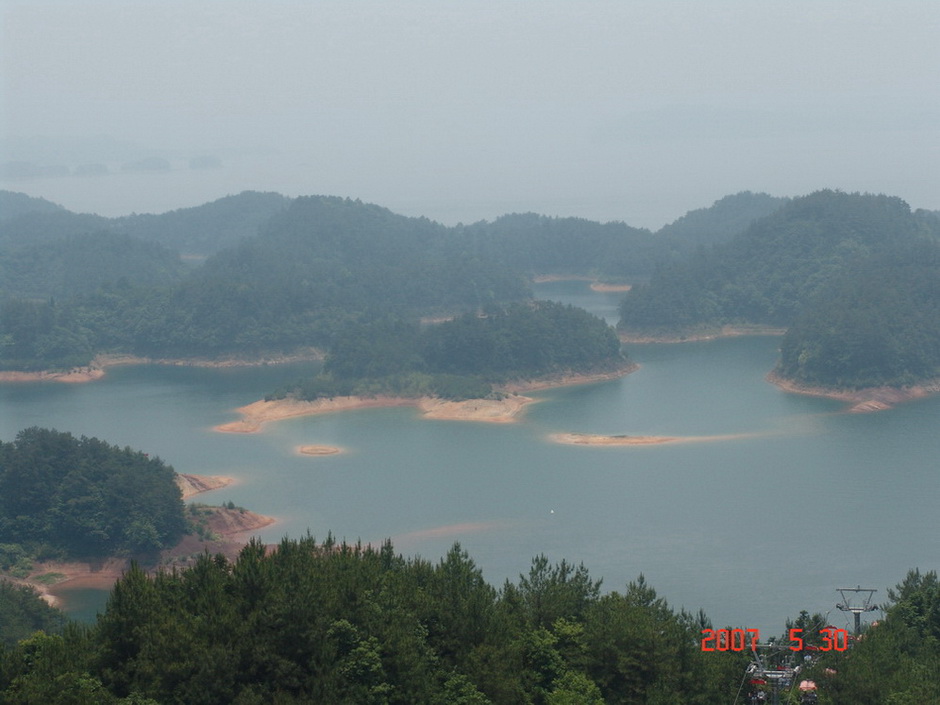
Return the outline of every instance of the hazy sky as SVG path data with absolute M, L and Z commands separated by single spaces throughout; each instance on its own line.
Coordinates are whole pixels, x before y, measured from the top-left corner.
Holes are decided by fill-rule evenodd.
M 246 189 L 348 196 L 449 222 L 490 218 L 511 210 L 582 216 L 654 228 L 732 192 L 748 190 L 795 196 L 825 187 L 900 195 L 914 207 L 940 209 L 940 3 L 935 0 L 591 0 L 283 1 L 0 0 L 1 163 L 27 159 L 41 163 L 109 162 L 111 176 L 1 180 L 0 187 L 45 196 L 72 208 L 110 215 L 189 206 Z M 166 156 L 174 167 L 168 174 L 128 175 L 115 163 L 136 152 Z M 202 154 L 220 155 L 222 169 L 191 172 L 187 159 Z

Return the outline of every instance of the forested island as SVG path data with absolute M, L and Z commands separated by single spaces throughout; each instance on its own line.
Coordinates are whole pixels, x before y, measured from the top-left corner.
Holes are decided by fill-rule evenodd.
M 378 395 L 409 398 L 432 397 L 457 401 L 501 396 L 499 388 L 513 382 L 519 387 L 549 379 L 588 379 L 598 375 L 620 375 L 636 367 L 622 353 L 620 343 L 613 329 L 600 319 L 574 307 L 544 300 L 493 307 L 422 328 L 401 320 L 383 320 L 349 328 L 335 338 L 321 372 L 317 376 L 280 389 L 269 395 L 267 400 L 289 398 L 304 401 L 338 397 L 374 397 Z
M 931 384 L 940 376 L 940 228 L 933 214 L 911 211 L 905 202 L 892 197 L 824 191 L 790 201 L 773 214 L 759 220 L 730 241 L 700 251 L 691 261 L 661 267 L 648 284 L 635 287 L 623 299 L 619 328 L 626 338 L 694 339 L 716 335 L 729 328 L 787 330 L 775 376 L 797 388 L 837 391 Z
M 521 213 L 453 228 L 349 199 L 318 196 L 295 198 L 248 192 L 197 207 L 160 214 L 107 218 L 70 212 L 50 202 L 0 191 L 0 369 L 33 372 L 101 367 L 102 354 L 128 359 L 273 359 L 313 350 L 332 355 L 334 371 L 307 385 L 302 397 L 347 390 L 351 376 L 336 370 L 337 350 L 369 333 L 388 337 L 389 353 L 397 329 L 414 329 L 420 322 L 479 313 L 532 300 L 527 281 L 544 274 L 639 282 L 623 299 L 619 329 L 624 340 L 688 340 L 736 331 L 787 331 L 774 379 L 793 388 L 840 392 L 889 386 L 931 389 L 940 372 L 940 316 L 935 305 L 940 218 L 889 196 L 822 191 L 792 200 L 744 192 L 691 212 L 655 233 L 626 225 Z M 457 398 L 485 388 L 477 372 L 447 370 L 422 351 L 410 361 L 396 360 L 395 374 L 357 374 L 361 378 Z M 538 375 L 539 362 L 532 369 L 511 371 Z

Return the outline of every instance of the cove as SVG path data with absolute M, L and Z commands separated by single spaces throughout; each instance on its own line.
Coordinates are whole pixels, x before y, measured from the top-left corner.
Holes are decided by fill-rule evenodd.
M 784 393 L 763 379 L 776 361 L 778 337 L 752 337 L 673 345 L 628 345 L 627 351 L 642 367 L 617 381 L 543 391 L 517 424 L 496 425 L 423 419 L 411 408 L 366 409 L 273 422 L 260 434 L 220 434 L 211 427 L 237 418 L 233 410 L 318 367 L 314 363 L 234 369 L 141 366 L 112 368 L 101 381 L 79 385 L 44 383 L 0 385 L 0 440 L 9 441 L 21 429 L 35 424 L 91 436 L 159 455 L 182 473 L 235 476 L 238 484 L 195 497 L 202 503 L 234 502 L 280 521 L 258 533 L 267 543 L 304 534 L 375 543 L 391 537 L 398 552 L 437 560 L 458 540 L 496 587 L 527 572 L 532 557 L 543 552 L 552 561 L 583 562 L 605 590 L 621 590 L 641 573 L 672 606 L 705 611 L 715 624 L 760 629 L 763 637 L 783 632 L 784 621 L 803 609 L 830 613 L 830 623 L 843 628 L 849 621 L 835 607 L 838 586 L 877 587 L 877 601 L 912 568 L 935 569 L 940 561 L 940 535 L 937 531 L 940 398 L 929 398 L 873 414 L 845 414 L 839 402 Z M 723 436 L 721 440 L 636 447 L 569 446 L 550 441 L 553 433 L 700 437 Z M 586 282 L 554 282 L 537 286 L 538 296 L 570 302 L 615 320 L 618 295 L 592 292 Z M 295 449 L 302 445 L 336 446 L 345 452 L 327 456 L 300 456 Z

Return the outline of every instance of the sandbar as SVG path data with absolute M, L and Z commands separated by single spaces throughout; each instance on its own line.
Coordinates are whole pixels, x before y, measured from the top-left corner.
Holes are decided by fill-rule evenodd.
M 787 392 L 832 399 L 849 403 L 847 411 L 851 413 L 866 413 L 890 409 L 900 403 L 920 399 L 940 393 L 940 379 L 928 380 L 920 384 L 907 387 L 873 387 L 854 390 L 843 390 L 805 385 L 781 377 L 772 372 L 765 376 L 767 380 L 782 390 Z
M 409 406 L 417 408 L 425 418 L 500 423 L 514 422 L 526 405 L 535 401 L 525 396 L 513 395 L 498 399 L 477 399 L 461 401 L 451 401 L 428 397 L 408 398 L 383 396 L 369 397 L 350 396 L 318 399 L 313 401 L 304 401 L 293 399 L 261 400 L 236 409 L 241 416 L 240 420 L 215 426 L 213 430 L 229 433 L 254 433 L 260 431 L 266 423 L 289 418 L 356 409 Z
M 323 456 L 339 454 L 343 452 L 343 449 L 334 446 L 322 445 L 301 445 L 296 447 L 296 452 L 301 455 L 308 456 Z
M 703 436 L 662 436 L 624 435 L 609 435 L 578 433 L 555 433 L 548 436 L 549 440 L 560 444 L 594 446 L 644 446 L 665 444 L 694 443 L 728 440 L 737 440 L 752 437 L 759 434 L 744 433 L 740 434 L 726 434 Z

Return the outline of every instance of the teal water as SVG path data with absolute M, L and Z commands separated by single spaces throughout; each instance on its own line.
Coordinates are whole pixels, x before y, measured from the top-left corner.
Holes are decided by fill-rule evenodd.
M 506 425 L 424 420 L 408 408 L 361 410 L 281 421 L 254 435 L 219 434 L 211 426 L 236 418 L 231 409 L 260 398 L 266 391 L 315 369 L 315 364 L 225 370 L 145 366 L 113 368 L 103 380 L 85 385 L 43 384 L 0 385 L 0 439 L 11 440 L 19 429 L 36 424 L 93 436 L 156 454 L 184 473 L 233 475 L 239 484 L 198 496 L 198 502 L 233 502 L 280 520 L 258 534 L 269 543 L 306 533 L 375 542 L 391 537 L 398 551 L 435 560 L 459 540 L 495 585 L 527 571 L 532 557 L 543 552 L 553 561 L 582 562 L 610 590 L 621 590 L 641 573 L 672 606 L 705 611 L 717 625 L 733 624 L 777 634 L 802 609 L 829 613 L 833 625 L 849 623 L 835 606 L 838 586 L 877 587 L 877 601 L 912 568 L 936 569 L 940 563 L 939 398 L 926 399 L 876 414 L 845 414 L 840 403 L 783 393 L 763 379 L 775 363 L 778 338 L 754 337 L 675 345 L 633 345 L 627 350 L 642 368 L 621 380 L 541 392 L 521 423 Z M 553 444 L 546 436 L 563 431 L 632 435 L 737 436 L 733 439 L 644 447 L 576 447 Z M 617 295 L 593 294 L 584 283 L 540 285 L 539 295 L 586 305 L 601 315 L 615 316 Z M 348 451 L 335 457 L 299 457 L 293 448 L 306 443 L 339 445 Z

